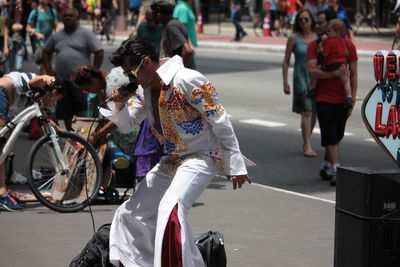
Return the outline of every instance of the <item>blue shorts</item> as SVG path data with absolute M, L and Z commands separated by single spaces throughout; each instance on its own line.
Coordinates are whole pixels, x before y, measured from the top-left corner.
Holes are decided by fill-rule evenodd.
M 9 120 L 9 115 L 8 117 L 9 110 L 9 106 L 6 89 L 4 86 L 0 85 L 0 119 L 4 119 Z

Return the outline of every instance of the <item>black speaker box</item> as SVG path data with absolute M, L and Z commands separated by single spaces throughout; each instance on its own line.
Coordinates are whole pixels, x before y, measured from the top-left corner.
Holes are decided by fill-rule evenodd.
M 336 267 L 400 267 L 400 170 L 382 170 L 376 171 L 363 168 L 339 168 L 337 178 L 335 224 L 334 265 Z

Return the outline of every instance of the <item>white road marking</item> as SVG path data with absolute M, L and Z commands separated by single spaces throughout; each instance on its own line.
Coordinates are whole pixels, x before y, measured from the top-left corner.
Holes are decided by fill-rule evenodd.
M 372 138 L 366 138 L 365 141 L 370 142 L 374 142 L 376 141 Z
M 288 125 L 284 123 L 283 123 L 268 121 L 261 120 L 255 119 L 249 119 L 247 120 L 240 120 L 240 122 L 250 124 L 269 127 L 275 128 L 273 127 L 282 127 Z
M 264 185 L 256 183 L 253 183 L 251 184 L 262 188 L 269 189 L 275 191 L 284 193 L 301 197 L 311 199 L 320 201 L 332 204 L 335 204 L 335 201 L 318 197 L 316 197 L 292 191 L 278 188 Z

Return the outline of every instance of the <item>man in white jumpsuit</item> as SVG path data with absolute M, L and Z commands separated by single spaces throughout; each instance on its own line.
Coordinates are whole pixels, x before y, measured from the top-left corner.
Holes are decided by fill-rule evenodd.
M 122 132 L 129 132 L 135 124 L 139 124 L 146 116 L 151 124 L 153 133 L 164 146 L 165 157 L 150 171 L 133 196 L 119 207 L 112 222 L 110 237 L 110 260 L 115 266 L 160 267 L 199 267 L 204 265 L 201 255 L 195 245 L 188 219 L 188 210 L 210 183 L 214 176 L 224 169 L 227 176 L 232 179 L 234 189 L 243 185 L 246 181 L 250 183 L 243 157 L 229 119 L 223 108 L 218 101 L 218 96 L 214 87 L 201 73 L 184 67 L 181 56 L 159 60 L 157 53 L 150 44 L 142 40 L 131 38 L 123 42 L 110 59 L 113 64 L 122 68 L 131 81 L 137 81 L 144 89 L 144 101 L 139 101 L 132 107 L 128 108 L 125 103 L 129 97 L 116 89 L 113 94 L 114 101 L 109 103 L 108 108 L 100 110 L 106 117 L 117 125 Z

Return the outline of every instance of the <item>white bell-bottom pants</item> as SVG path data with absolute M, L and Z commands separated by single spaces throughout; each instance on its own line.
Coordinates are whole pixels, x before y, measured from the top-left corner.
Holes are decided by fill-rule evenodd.
M 187 267 L 204 267 L 203 259 L 194 242 L 192 231 L 188 221 L 188 211 L 196 200 L 209 184 L 217 172 L 217 167 L 211 165 L 201 158 L 188 158 L 177 169 L 175 173 L 170 173 L 163 161 L 159 163 L 149 172 L 132 197 L 118 208 L 112 222 L 110 234 L 110 261 L 117 267 L 120 261 L 125 267 L 164 267 L 173 265 Z M 170 239 L 164 241 L 164 236 Z M 164 232 L 167 227 L 167 233 Z

